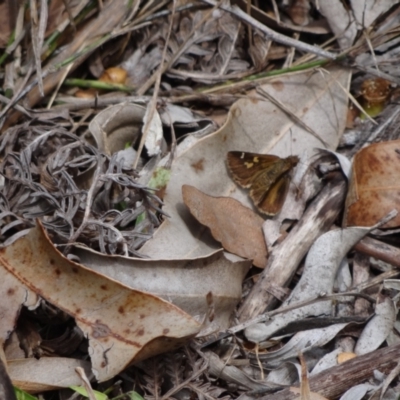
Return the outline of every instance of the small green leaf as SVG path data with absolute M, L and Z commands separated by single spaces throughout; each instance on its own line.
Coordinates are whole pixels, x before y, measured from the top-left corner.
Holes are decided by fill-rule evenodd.
M 168 169 L 163 167 L 160 167 L 156 168 L 147 186 L 150 188 L 156 189 L 160 189 L 168 184 L 170 177 L 171 173 L 170 169 Z
M 31 395 L 16 387 L 14 387 L 14 389 L 16 396 L 17 400 L 38 400 L 37 398 Z
M 129 399 L 132 400 L 144 400 L 144 398 L 139 394 L 136 392 L 134 391 L 129 393 Z
M 88 398 L 89 397 L 85 388 L 81 386 L 70 386 L 70 388 L 83 396 Z M 108 400 L 108 396 L 100 392 L 93 390 L 93 392 L 97 400 Z
M 149 188 L 158 190 L 166 187 L 170 179 L 171 172 L 170 169 L 168 169 L 163 167 L 159 167 L 154 170 L 152 177 L 147 185 Z M 137 217 L 136 222 L 136 226 L 140 223 L 145 219 L 146 215 L 144 212 Z
M 368 115 L 372 118 L 374 118 L 378 115 L 384 110 L 385 106 L 384 102 L 377 104 L 367 105 L 364 109 Z M 361 120 L 366 120 L 367 118 L 363 112 L 360 117 Z

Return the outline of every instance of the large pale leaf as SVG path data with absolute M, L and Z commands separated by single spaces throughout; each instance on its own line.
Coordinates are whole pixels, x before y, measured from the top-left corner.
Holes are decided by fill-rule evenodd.
M 156 295 L 174 304 L 197 319 L 203 319 L 209 309 L 206 299 L 207 294 L 211 292 L 213 296 L 214 313 L 215 317 L 212 324 L 203 329 L 202 334 L 229 328 L 229 322 L 231 315 L 241 298 L 242 292 L 242 281 L 252 263 L 248 260 L 240 260 L 232 261 L 226 258 L 221 251 L 204 258 L 181 260 L 164 260 L 136 259 L 119 256 L 107 256 L 86 248 L 74 248 L 74 254 L 78 255 L 82 264 L 98 272 L 118 281 L 131 288 L 148 292 Z
M 183 184 L 193 185 L 203 192 L 213 196 L 230 196 L 251 207 L 251 205 L 246 192 L 236 186 L 228 174 L 225 163 L 227 152 L 233 150 L 275 154 L 284 157 L 294 154 L 300 154 L 308 148 L 324 147 L 320 140 L 300 126 L 279 107 L 264 98 L 254 96 L 250 99 L 240 100 L 232 106 L 227 122 L 219 131 L 203 139 L 185 152 L 174 162 L 171 172 L 171 179 L 166 190 L 164 211 L 170 216 L 152 238 L 140 251 L 154 258 L 192 258 L 209 254 L 221 246 L 213 240 L 208 232 L 197 223 L 183 204 L 181 190 Z M 315 71 L 279 78 L 262 88 L 282 103 L 324 140 L 330 149 L 335 149 L 344 128 L 347 110 L 347 98 L 343 88 L 348 86 L 350 74 L 347 70 L 336 68 L 329 71 Z
M 53 246 L 42 226 L 37 226 L 27 235 L 6 248 L 0 249 L 0 261 L 6 269 L 31 290 L 62 310 L 73 316 L 77 324 L 89 339 L 89 352 L 96 377 L 101 381 L 111 378 L 121 371 L 129 364 L 162 352 L 174 349 L 199 332 L 201 326 L 186 313 L 175 306 L 153 295 L 132 289 L 67 259 Z

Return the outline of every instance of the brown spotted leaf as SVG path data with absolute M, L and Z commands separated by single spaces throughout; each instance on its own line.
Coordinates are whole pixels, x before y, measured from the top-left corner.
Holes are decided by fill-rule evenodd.
M 200 331 L 200 324 L 179 308 L 153 295 L 129 288 L 66 258 L 53 246 L 41 224 L 30 231 L 28 235 L 18 240 L 11 245 L 0 250 L 0 264 L 28 288 L 76 319 L 76 323 L 88 338 L 93 371 L 99 381 L 110 379 L 132 363 L 162 352 L 172 350 L 181 345 L 189 338 L 194 336 Z
M 375 224 L 392 210 L 399 208 L 400 200 L 400 140 L 391 141 L 373 144 L 361 150 L 355 155 L 353 163 L 348 195 L 346 201 L 344 221 L 344 226 L 370 226 Z M 384 228 L 400 227 L 400 214 L 399 214 L 382 227 Z
M 183 185 L 182 190 L 183 200 L 193 216 L 200 222 L 210 228 L 212 234 L 215 239 L 220 242 L 225 249 L 239 256 L 253 260 L 254 265 L 261 268 L 265 267 L 267 259 L 267 250 L 262 231 L 263 218 L 249 208 L 244 206 L 238 201 L 232 198 L 224 197 L 213 197 L 208 195 L 189 185 Z
M 87 248 L 76 246 L 73 251 L 83 265 L 120 282 L 131 288 L 154 294 L 172 303 L 198 320 L 203 320 L 209 309 L 206 299 L 208 293 L 212 292 L 214 313 L 214 319 L 203 325 L 202 330 L 197 336 L 205 335 L 230 328 L 230 318 L 242 296 L 242 282 L 251 265 L 249 260 L 227 258 L 223 251 L 219 251 L 207 257 L 176 260 L 163 260 L 141 259 L 118 256 L 105 255 Z

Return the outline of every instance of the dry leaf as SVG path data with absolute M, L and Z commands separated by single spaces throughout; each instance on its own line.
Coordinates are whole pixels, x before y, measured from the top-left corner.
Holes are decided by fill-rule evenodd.
M 131 144 L 136 141 L 140 133 L 140 129 L 145 112 L 145 107 L 134 105 L 121 104 L 116 106 L 109 107 L 97 114 L 89 124 L 89 129 L 95 140 L 98 149 L 110 155 L 120 150 L 125 149 L 127 143 Z
M 375 307 L 375 314 L 365 327 L 362 332 L 357 342 L 354 352 L 358 355 L 366 354 L 375 350 L 386 340 L 389 334 L 393 331 L 396 318 L 397 311 L 395 310 L 395 306 L 391 298 L 380 295 L 377 303 Z
M 338 364 L 340 364 L 356 357 L 358 355 L 352 352 L 343 352 L 338 354 L 337 359 Z
M 18 6 L 17 2 L 11 1 L 2 1 L 0 4 L 0 47 L 2 48 L 6 47 L 8 43 L 13 30 L 15 26 L 15 22 L 18 10 Z
M 98 113 L 89 124 L 89 129 L 95 139 L 98 149 L 110 155 L 117 151 L 125 148 L 127 143 L 131 144 L 135 142 L 140 134 L 146 112 L 146 108 L 141 105 L 128 103 L 122 103 L 117 105 L 111 106 Z M 210 119 L 194 114 L 189 109 L 175 105 L 168 104 L 161 108 L 152 122 L 154 129 L 158 134 L 162 133 L 159 118 L 164 125 L 169 126 L 173 123 L 175 128 L 183 127 L 186 131 L 209 129 L 214 126 Z M 161 138 L 159 137 L 153 141 L 156 142 Z
M 36 393 L 63 388 L 67 388 L 73 385 L 81 385 L 81 380 L 75 372 L 75 368 L 80 367 L 85 369 L 87 376 L 92 376 L 90 362 L 71 358 L 49 357 L 43 357 L 40 359 L 30 358 L 15 360 L 7 360 L 9 375 L 14 385 L 20 389 L 32 393 Z
M 208 333 L 212 330 L 229 329 L 231 315 L 241 298 L 242 292 L 242 282 L 251 265 L 250 261 L 244 260 L 234 261 L 228 260 L 221 251 L 205 258 L 182 260 L 158 260 L 140 259 L 112 256 L 107 256 L 84 247 L 75 247 L 73 253 L 79 257 L 82 264 L 96 271 L 120 282 L 129 287 L 156 295 L 172 303 L 194 317 L 203 320 L 208 310 L 206 299 L 207 294 L 211 291 L 213 296 L 215 317 L 211 324 L 202 329 L 201 335 Z
M 127 71 L 120 67 L 110 67 L 104 71 L 99 80 L 104 82 L 111 83 L 124 84 L 127 76 Z
M 166 351 L 172 350 L 181 345 L 189 338 L 195 336 L 200 330 L 200 324 L 177 307 L 153 295 L 134 290 L 69 260 L 54 248 L 41 224 L 31 230 L 28 235 L 18 240 L 11 245 L 0 250 L 0 261 L 6 269 L 31 290 L 75 318 L 77 324 L 89 339 L 90 352 L 94 373 L 99 381 L 104 381 L 114 376 L 132 363 Z
M 351 12 L 340 0 L 320 0 L 319 5 L 319 11 L 327 20 L 332 32 L 338 37 L 338 41 L 341 49 L 348 49 L 352 45 L 357 33 L 357 27 Z
M 8 338 L 15 327 L 21 307 L 24 306 L 34 310 L 39 303 L 39 296 L 25 286 L 11 273 L 6 269 L 5 269 L 0 260 L 0 292 L 2 295 L 2 300 L 0 303 L 0 313 L 1 317 L 0 332 L 0 344 L 3 345 Z
M 183 185 L 182 190 L 183 200 L 193 216 L 201 223 L 209 228 L 214 238 L 220 242 L 225 249 L 235 254 L 245 258 L 253 260 L 254 265 L 261 268 L 265 267 L 267 259 L 267 251 L 264 238 L 262 232 L 263 218 L 249 208 L 244 206 L 236 200 L 228 197 L 213 197 L 201 192 L 194 187 L 189 185 Z
M 163 136 L 162 122 L 159 113 L 154 108 L 152 115 L 151 114 L 152 106 L 152 102 L 149 102 L 147 106 L 145 114 L 143 118 L 143 128 L 147 127 L 147 132 L 145 141 L 145 145 L 147 152 L 149 156 L 153 156 L 159 154 L 161 151 Z M 152 119 L 149 122 L 150 114 Z M 146 133 L 143 130 L 142 134 Z
M 343 259 L 349 250 L 362 238 L 380 225 L 375 225 L 369 228 L 355 227 L 330 231 L 324 234 L 317 239 L 308 253 L 306 258 L 304 271 L 299 282 L 293 290 L 288 298 L 283 304 L 283 306 L 293 305 L 299 302 L 315 299 L 319 297 L 321 293 L 328 294 L 333 294 L 334 282 Z M 245 331 L 246 337 L 251 341 L 256 343 L 264 340 L 272 336 L 273 334 L 293 321 L 310 316 L 316 316 L 330 313 L 331 307 L 331 301 L 327 300 L 318 302 L 292 310 L 276 316 L 272 320 L 265 323 L 260 323 L 249 326 Z
M 287 19 L 278 21 L 275 16 L 271 14 L 264 11 L 261 7 L 257 7 L 257 3 L 252 2 L 251 7 L 251 15 L 260 22 L 269 27 L 273 29 L 281 30 L 279 29 L 291 30 L 295 32 L 308 32 L 314 34 L 325 34 L 330 33 L 329 27 L 325 19 L 321 19 L 313 21 L 307 26 L 301 26 L 292 24 L 290 20 Z M 238 5 L 243 10 L 247 12 L 247 0 L 233 0 L 232 3 Z M 261 6 L 264 3 L 260 3 Z
M 391 141 L 373 144 L 359 151 L 354 158 L 351 177 L 348 194 L 346 201 L 344 220 L 344 226 L 369 226 L 376 223 L 392 210 L 397 208 L 400 203 L 400 186 L 399 182 L 400 168 L 400 140 Z M 390 228 L 400 226 L 400 213 L 394 218 L 387 223 L 381 228 Z
M 338 324 L 333 324 L 327 327 L 323 328 L 310 329 L 296 333 L 293 337 L 278 350 L 262 354 L 262 360 L 265 366 L 272 367 L 277 367 L 286 361 L 298 356 L 298 352 L 306 353 L 306 352 L 316 348 L 322 347 L 334 338 L 336 337 L 339 332 L 349 325 L 349 323 L 340 323 Z
M 308 400 L 330 400 L 325 397 L 315 392 L 310 392 L 309 395 Z M 290 387 L 290 391 L 299 395 L 301 394 L 301 389 L 296 387 Z M 301 400 L 305 400 L 305 398 L 301 397 Z
M 270 153 L 283 157 L 300 154 L 309 148 L 322 146 L 321 142 L 291 119 L 286 113 L 266 98 L 243 99 L 234 104 L 230 111 L 227 122 L 220 130 L 197 142 L 197 144 L 181 154 L 172 164 L 171 177 L 164 200 L 164 211 L 170 216 L 155 234 L 141 249 L 142 253 L 154 258 L 167 258 L 171 259 L 203 256 L 211 253 L 220 246 L 210 237 L 210 233 L 203 230 L 183 205 L 181 191 L 182 185 L 195 183 L 198 189 L 212 196 L 228 196 L 240 201 L 245 205 L 252 206 L 247 193 L 235 185 L 227 171 L 225 163 L 227 151 L 241 151 L 261 153 Z M 345 126 L 347 109 L 347 98 L 342 88 L 348 86 L 350 73 L 343 69 L 334 69 L 327 71 L 310 72 L 274 79 L 270 84 L 263 86 L 264 90 L 284 104 L 287 108 L 328 142 L 331 149 L 335 149 Z

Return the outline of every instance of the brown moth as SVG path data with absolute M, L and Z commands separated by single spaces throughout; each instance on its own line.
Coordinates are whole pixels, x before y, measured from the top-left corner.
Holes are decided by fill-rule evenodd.
M 244 188 L 250 188 L 249 195 L 257 208 L 260 212 L 269 216 L 274 216 L 280 211 L 284 203 L 289 187 L 291 178 L 290 173 L 300 160 L 297 156 L 290 156 L 283 159 L 274 155 L 268 155 L 235 151 L 227 153 L 227 162 L 228 168 L 235 182 Z

